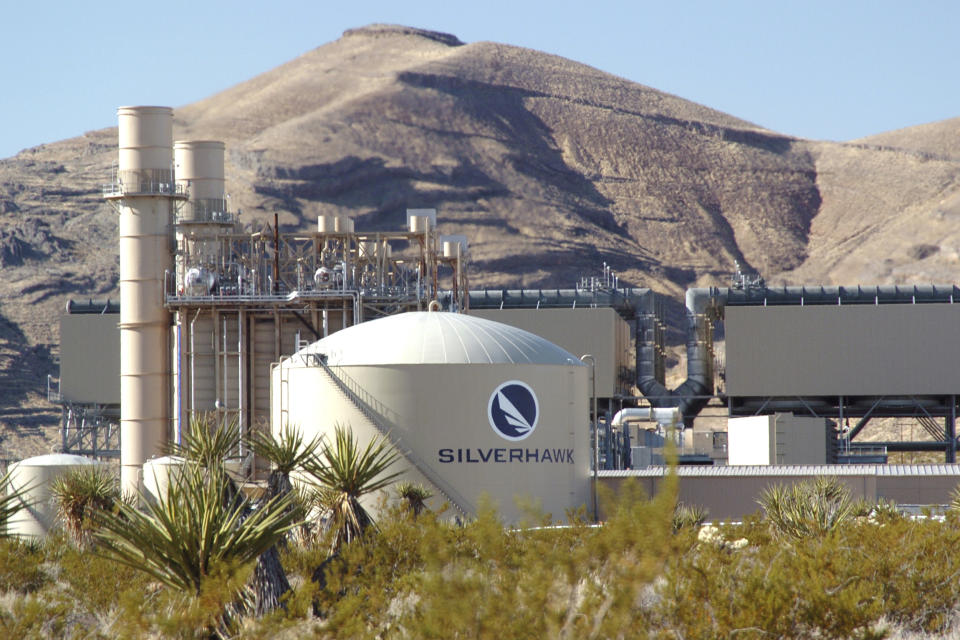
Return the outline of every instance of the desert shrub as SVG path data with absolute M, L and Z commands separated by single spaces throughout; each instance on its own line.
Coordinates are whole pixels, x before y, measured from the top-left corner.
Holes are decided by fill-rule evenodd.
M 677 503 L 673 516 L 672 525 L 674 531 L 678 531 L 685 528 L 695 528 L 699 527 L 706 521 L 707 515 L 707 510 L 701 506 L 695 505 L 688 505 L 681 503 Z
M 0 607 L 0 636 L 7 638 L 14 638 L 26 640 L 46 640 L 50 638 L 65 637 L 68 626 L 72 607 L 70 602 L 57 594 L 34 594 L 16 598 Z
M 0 538 L 0 592 L 14 591 L 21 593 L 28 593 L 36 591 L 49 581 L 49 576 L 44 567 L 46 557 L 43 546 L 39 543 L 25 542 L 17 538 Z
M 943 636 L 956 632 L 957 604 L 960 600 L 960 559 L 950 551 L 960 542 L 960 528 L 957 523 L 889 517 L 875 520 L 848 518 L 824 533 L 789 539 L 789 546 L 771 534 L 756 517 L 738 526 L 724 527 L 727 537 L 747 536 L 751 544 L 738 551 L 715 545 L 698 545 L 670 559 L 660 589 L 653 626 L 687 638 L 728 637 L 745 633 L 754 636 L 857 638 L 882 637 L 887 624 L 897 625 L 899 632 Z
M 397 485 L 396 490 L 397 495 L 405 504 L 407 508 L 413 516 L 417 516 L 427 509 L 426 501 L 434 495 L 421 484 L 415 484 L 408 482 L 404 482 Z
M 643 620 L 650 603 L 645 600 L 674 545 L 692 545 L 690 537 L 672 535 L 673 485 L 652 501 L 641 494 L 635 483 L 627 483 L 616 498 L 607 494 L 604 507 L 610 518 L 603 527 L 594 527 L 577 517 L 566 527 L 506 528 L 491 507 L 483 507 L 475 519 L 458 527 L 427 511 L 412 519 L 402 505 L 381 523 L 379 534 L 343 546 L 338 557 L 327 566 L 325 588 L 319 593 L 324 629 L 332 637 L 502 638 L 585 637 L 616 637 L 628 628 L 632 636 L 644 636 Z

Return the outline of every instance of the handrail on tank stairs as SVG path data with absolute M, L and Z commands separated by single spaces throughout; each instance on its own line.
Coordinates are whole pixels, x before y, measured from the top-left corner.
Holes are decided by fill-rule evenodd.
M 354 386 L 365 394 L 370 395 L 354 380 L 344 372 L 336 373 L 327 363 L 325 357 L 321 354 L 302 354 L 310 357 L 311 364 L 318 364 L 334 382 L 337 386 L 357 408 L 394 447 L 411 465 L 422 473 L 437 489 L 446 500 L 465 518 L 471 513 L 470 504 L 461 495 L 449 486 L 444 488 L 445 483 L 435 471 L 424 462 L 410 449 L 404 446 L 400 437 L 393 434 L 393 432 L 383 424 L 382 416 L 357 394 L 343 378 L 347 378 Z

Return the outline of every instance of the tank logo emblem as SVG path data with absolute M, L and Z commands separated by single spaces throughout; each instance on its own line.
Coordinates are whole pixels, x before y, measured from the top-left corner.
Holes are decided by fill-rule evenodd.
M 488 417 L 490 425 L 497 434 L 506 440 L 517 441 L 527 438 L 535 429 L 539 415 L 539 408 L 537 398 L 532 389 L 526 383 L 516 380 L 501 383 L 491 394 L 488 404 Z

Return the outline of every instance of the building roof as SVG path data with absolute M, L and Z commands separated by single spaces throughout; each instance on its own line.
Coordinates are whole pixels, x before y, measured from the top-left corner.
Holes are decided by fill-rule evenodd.
M 385 317 L 356 325 L 337 332 L 304 348 L 299 353 L 320 353 L 326 355 L 328 364 L 335 366 L 410 364 L 533 364 L 585 366 L 574 355 L 541 337 L 512 326 L 464 314 L 440 312 L 409 312 Z

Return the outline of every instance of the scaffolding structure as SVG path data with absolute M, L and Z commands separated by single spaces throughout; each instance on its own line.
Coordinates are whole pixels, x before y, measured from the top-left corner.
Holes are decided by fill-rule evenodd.
M 271 365 L 307 344 L 360 322 L 400 312 L 443 308 L 453 312 L 465 310 L 469 303 L 465 239 L 437 234 L 435 210 L 409 210 L 406 231 L 356 232 L 350 218 L 320 216 L 317 232 L 280 232 L 278 220 L 254 232 L 240 232 L 234 216 L 218 211 L 201 217 L 189 209 L 177 212 L 174 269 L 165 282 L 165 307 L 173 314 L 172 357 L 173 441 L 179 441 L 194 416 L 202 415 L 237 424 L 243 435 L 269 422 Z M 240 455 L 250 461 L 249 452 L 240 451 Z

